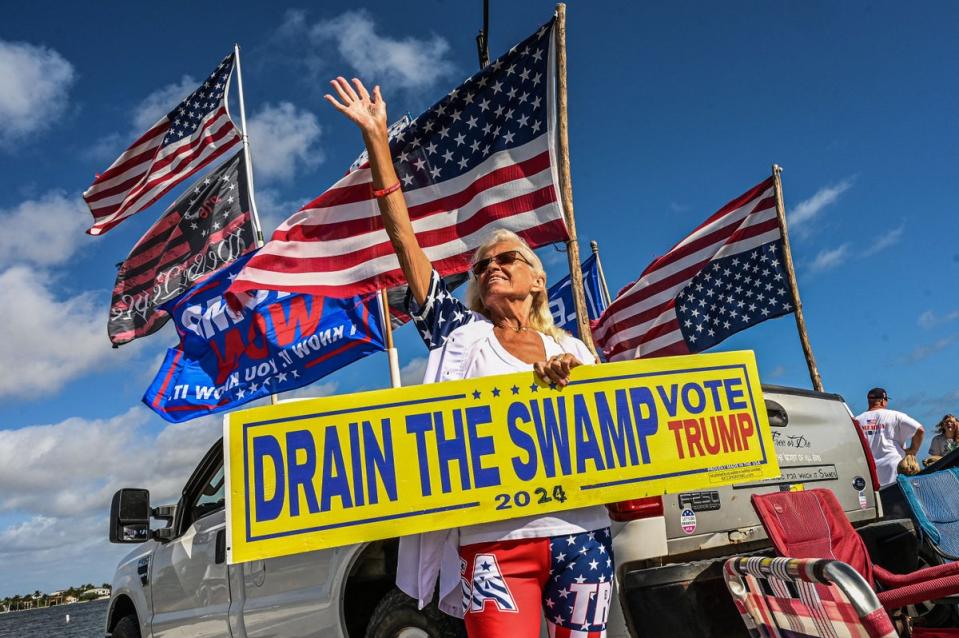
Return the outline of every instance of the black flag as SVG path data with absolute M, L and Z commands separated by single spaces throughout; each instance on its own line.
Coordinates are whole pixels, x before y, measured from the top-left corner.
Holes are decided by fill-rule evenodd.
M 199 279 L 232 262 L 255 247 L 254 236 L 245 162 L 241 152 L 195 184 L 176 200 L 139 241 L 119 268 L 108 320 L 108 335 L 113 345 L 120 345 L 157 331 L 170 318 L 165 312 L 156 310 L 158 306 L 185 293 Z

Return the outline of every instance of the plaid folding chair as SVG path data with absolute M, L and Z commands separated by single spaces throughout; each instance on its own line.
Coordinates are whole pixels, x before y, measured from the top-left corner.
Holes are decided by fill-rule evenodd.
M 890 618 L 865 580 L 848 564 L 831 560 L 755 557 L 735 557 L 724 562 L 724 579 L 752 638 L 897 638 L 898 634 Z
M 947 561 L 959 561 L 959 468 L 950 468 L 929 473 L 911 476 L 899 475 L 898 482 L 921 536 L 934 551 Z
M 909 605 L 936 600 L 959 594 L 959 561 L 920 569 L 907 574 L 893 573 L 872 562 L 863 540 L 852 526 L 832 490 L 822 488 L 795 492 L 777 492 L 751 496 L 752 503 L 766 532 L 778 554 L 791 557 L 832 559 L 842 561 L 856 570 L 872 588 L 884 608 L 890 612 Z

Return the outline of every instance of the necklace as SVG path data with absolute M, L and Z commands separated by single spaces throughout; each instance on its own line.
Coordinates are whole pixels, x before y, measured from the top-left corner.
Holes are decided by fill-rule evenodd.
M 528 331 L 528 326 L 524 326 L 516 327 L 508 323 L 502 325 L 497 323 L 494 323 L 495 326 L 500 328 L 504 330 L 509 330 L 518 333 L 520 333 Z

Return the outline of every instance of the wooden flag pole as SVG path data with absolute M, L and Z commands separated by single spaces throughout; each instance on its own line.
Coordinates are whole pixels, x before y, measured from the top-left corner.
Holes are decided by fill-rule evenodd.
M 560 194 L 565 215 L 569 238 L 566 243 L 571 280 L 571 284 L 580 338 L 595 355 L 596 349 L 592 339 L 586 305 L 575 223 L 572 193 L 568 135 L 567 98 L 566 14 L 566 5 L 560 2 L 556 7 L 556 20 L 555 27 L 557 66 L 557 107 L 558 141 L 557 146 Z
M 483 0 L 483 27 L 479 34 L 476 36 L 476 40 L 479 63 L 481 69 L 485 68 L 489 63 L 489 0 Z
M 596 259 L 597 270 L 599 277 L 604 306 L 607 307 L 611 304 L 611 298 L 601 261 L 599 251 L 598 242 L 594 240 L 590 242 L 591 249 Z
M 382 288 L 379 292 L 381 307 L 382 323 L 389 367 L 391 387 L 396 388 L 401 387 L 401 380 L 398 356 L 398 352 L 394 345 L 387 290 Z
M 785 266 L 788 274 L 795 313 L 794 313 L 802 347 L 805 355 L 813 388 L 821 393 L 824 389 L 822 381 L 812 350 L 805 323 L 791 251 L 788 235 L 781 178 L 782 167 L 773 163 L 772 172 L 774 180 L 777 216 L 783 241 Z

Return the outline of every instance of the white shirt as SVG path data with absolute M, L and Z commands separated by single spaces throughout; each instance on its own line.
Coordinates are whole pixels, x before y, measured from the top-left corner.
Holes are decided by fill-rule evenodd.
M 421 609 L 430 603 L 438 583 L 439 609 L 456 617 L 463 617 L 459 548 L 461 544 L 485 542 L 479 539 L 533 538 L 601 529 L 610 525 L 604 506 L 593 506 L 549 515 L 517 518 L 499 522 L 404 536 L 400 538 L 396 582 L 398 587 L 416 600 Z M 438 274 L 434 270 L 425 303 L 420 307 L 408 294 L 407 303 L 410 314 L 431 350 L 423 383 L 431 383 L 531 370 L 533 365 L 524 363 L 506 352 L 493 333 L 493 324 L 482 316 L 466 308 L 447 291 Z M 593 355 L 580 340 L 568 336 L 559 343 L 550 338 L 542 337 L 547 357 L 569 351 L 584 363 L 594 362 Z
M 904 413 L 884 408 L 862 412 L 856 418 L 866 437 L 875 461 L 880 486 L 884 487 L 896 482 L 898 465 L 905 456 L 905 445 L 919 431 L 924 427 L 917 421 Z
M 608 515 L 604 506 L 592 506 L 544 515 L 533 515 L 460 528 L 460 545 L 527 538 L 540 538 L 560 535 L 577 534 L 607 527 L 609 523 Z M 475 378 L 533 370 L 533 365 L 522 362 L 507 351 L 496 337 L 491 324 L 488 333 L 477 342 L 473 355 L 467 364 L 464 378 Z M 593 355 L 581 341 L 568 335 L 559 343 L 547 336 L 537 333 L 542 338 L 547 358 L 567 352 L 574 355 L 580 362 L 591 363 L 595 360 Z

